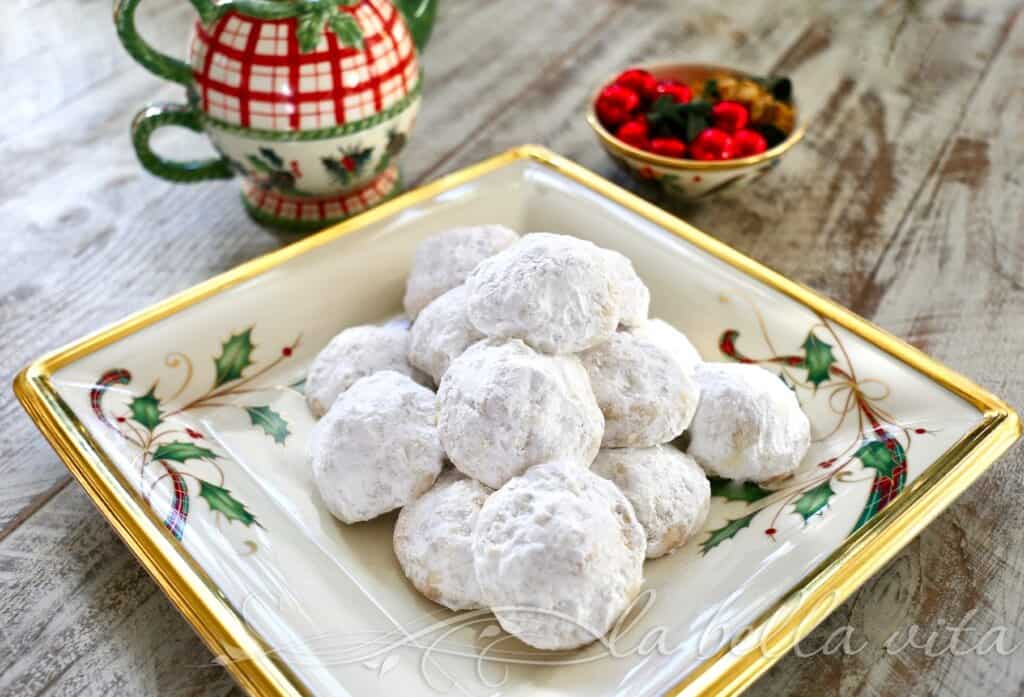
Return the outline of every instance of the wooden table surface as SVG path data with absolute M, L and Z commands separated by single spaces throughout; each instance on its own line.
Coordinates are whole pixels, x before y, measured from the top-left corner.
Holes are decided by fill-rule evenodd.
M 969 376 L 1020 409 L 1024 401 L 1024 23 L 1014 1 L 618 0 L 494 2 L 443 0 L 439 22 L 424 58 L 428 79 L 421 117 L 402 160 L 407 183 L 415 185 L 520 143 L 539 142 L 627 185 L 597 145 L 583 119 L 585 101 L 596 80 L 634 62 L 659 58 L 726 62 L 758 72 L 783 72 L 795 78 L 809 133 L 780 169 L 749 188 L 675 211 L 684 218 L 766 264 L 835 298 Z M 24 0 L 0 5 L 0 159 L 8 169 L 0 184 L 0 318 L 6 339 L 0 347 L 0 377 L 8 386 L 17 370 L 37 355 L 295 238 L 263 230 L 245 217 L 233 182 L 183 186 L 159 181 L 141 170 L 128 141 L 128 122 L 143 102 L 181 99 L 181 88 L 159 81 L 129 60 L 114 38 L 109 0 Z M 0 695 L 219 695 L 240 692 L 117 538 L 7 391 L 0 407 Z M 1018 446 L 801 644 L 807 656 L 787 655 L 749 691 L 758 695 L 900 695 L 999 696 L 1024 692 L 1024 639 L 1024 456 Z M 194 12 L 185 0 L 151 0 L 140 9 L 143 32 L 169 51 L 181 52 Z M 855 655 L 820 653 L 822 640 L 846 625 L 868 646 Z M 885 638 L 916 624 L 920 643 L 936 632 L 933 646 L 888 653 Z M 949 627 L 963 623 L 968 649 L 987 633 L 1003 644 L 949 652 Z M 203 148 L 192 134 L 173 134 L 157 143 L 164 152 L 197 152 Z

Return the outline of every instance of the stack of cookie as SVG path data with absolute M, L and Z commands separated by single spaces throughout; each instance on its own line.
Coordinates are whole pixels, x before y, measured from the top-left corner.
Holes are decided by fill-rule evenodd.
M 648 318 L 650 293 L 627 257 L 575 237 L 546 233 L 520 235 L 500 225 L 449 230 L 419 244 L 403 303 L 412 327 L 399 323 L 346 329 L 317 356 L 307 379 L 307 402 L 319 421 L 310 438 L 309 455 L 322 501 L 339 520 L 353 524 L 401 508 L 394 536 L 395 553 L 407 577 L 424 596 L 451 609 L 491 608 L 503 628 L 533 647 L 570 650 L 604 636 L 641 590 L 643 561 L 672 553 L 702 529 L 711 500 L 707 473 L 751 482 L 786 476 L 796 469 L 810 444 L 809 424 L 792 392 L 774 376 L 755 365 L 705 364 L 686 337 L 666 322 Z M 688 454 L 671 444 L 688 429 Z

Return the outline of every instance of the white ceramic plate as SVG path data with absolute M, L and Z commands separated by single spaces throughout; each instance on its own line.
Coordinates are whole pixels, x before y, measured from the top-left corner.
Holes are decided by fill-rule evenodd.
M 787 281 L 594 175 L 539 148 L 521 148 L 409 194 L 350 222 L 253 262 L 37 362 L 18 377 L 18 395 L 96 502 L 169 595 L 247 689 L 258 694 L 373 695 L 645 695 L 739 690 L 806 632 L 940 510 L 1019 435 L 1019 421 L 1004 404 L 897 340 L 796 284 Z M 348 528 L 327 514 L 313 487 L 303 448 L 313 422 L 300 393 L 306 366 L 321 347 L 342 328 L 395 316 L 417 241 L 451 226 L 495 222 L 524 231 L 555 231 L 585 238 L 628 255 L 652 290 L 652 312 L 685 331 L 708 361 L 755 360 L 791 384 L 812 421 L 815 442 L 798 476 L 771 489 L 718 482 L 706 530 L 676 555 L 646 564 L 646 593 L 626 632 L 580 651 L 545 655 L 506 638 L 488 613 L 452 614 L 423 599 L 405 580 L 390 549 L 393 516 Z M 728 652 L 728 641 L 751 626 L 759 644 Z

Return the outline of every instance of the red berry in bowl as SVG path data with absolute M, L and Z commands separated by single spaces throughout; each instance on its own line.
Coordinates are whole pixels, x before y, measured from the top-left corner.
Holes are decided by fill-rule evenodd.
M 689 146 L 690 156 L 694 159 L 707 161 L 732 159 L 735 155 L 735 144 L 731 135 L 723 130 L 716 128 L 709 128 L 700 132 Z
M 759 132 L 749 129 L 740 129 L 733 135 L 733 139 L 736 153 L 734 157 L 746 157 L 756 155 L 764 152 L 767 148 L 767 142 L 764 136 Z
M 677 103 L 681 104 L 690 102 L 692 100 L 693 92 L 689 86 L 674 80 L 663 80 L 658 83 L 655 89 L 656 97 L 665 96 L 669 96 Z
M 626 70 L 615 79 L 614 83 L 628 88 L 633 90 L 642 98 L 648 100 L 652 100 L 656 98 L 656 93 L 657 81 L 652 74 L 644 70 L 634 68 Z
M 596 100 L 595 111 L 602 124 L 608 128 L 614 128 L 631 119 L 634 111 L 639 107 L 641 101 L 639 95 L 633 90 L 621 85 L 613 84 L 603 89 Z
M 749 121 L 749 113 L 746 107 L 737 102 L 729 101 L 722 101 L 713 105 L 712 110 L 712 122 L 715 127 L 731 133 L 735 132 L 746 127 Z
M 648 149 L 648 126 L 646 118 L 642 116 L 632 120 L 620 126 L 616 134 L 617 138 L 630 145 L 637 148 L 644 149 Z
M 682 140 L 675 138 L 655 138 L 650 141 L 648 149 L 654 153 L 665 157 L 676 158 L 681 158 L 685 156 L 686 150 L 686 145 Z

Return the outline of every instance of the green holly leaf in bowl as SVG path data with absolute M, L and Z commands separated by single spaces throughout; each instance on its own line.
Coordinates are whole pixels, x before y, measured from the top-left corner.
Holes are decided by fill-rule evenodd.
M 710 102 L 701 100 L 684 103 L 679 103 L 668 96 L 661 96 L 656 100 L 647 116 L 649 124 L 653 132 L 660 135 L 673 137 L 681 139 L 688 143 L 692 141 L 699 133 L 710 126 L 711 122 L 712 106 Z

